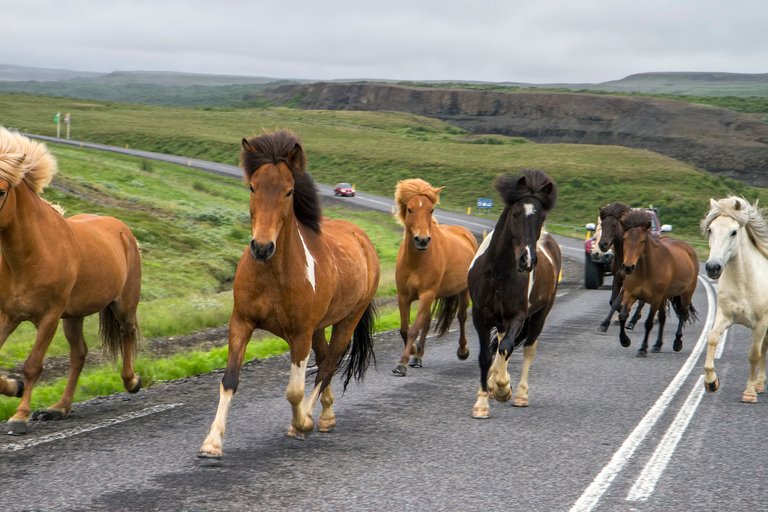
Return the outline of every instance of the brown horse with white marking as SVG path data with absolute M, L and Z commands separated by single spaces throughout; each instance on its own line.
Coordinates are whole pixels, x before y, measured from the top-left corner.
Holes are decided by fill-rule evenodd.
M 77 382 L 85 361 L 87 349 L 83 333 L 83 318 L 98 312 L 100 317 L 100 333 L 106 349 L 114 357 L 121 353 L 123 360 L 122 379 L 126 390 L 137 393 L 142 383 L 133 368 L 138 332 L 136 314 L 141 284 L 141 260 L 136 240 L 128 227 L 113 217 L 90 215 L 76 215 L 66 219 L 59 210 L 38 195 L 56 173 L 56 161 L 43 144 L 0 127 L 0 346 L 23 320 L 32 322 L 37 328 L 35 342 L 25 363 L 23 381 L 0 377 L 0 394 L 22 397 L 18 408 L 8 423 L 10 435 L 27 433 L 32 390 L 43 369 L 43 359 L 61 319 L 70 349 L 70 371 L 64 393 L 58 402 L 39 414 L 40 419 L 58 419 L 69 414 Z
M 562 262 L 560 247 L 553 237 L 542 230 L 547 214 L 555 205 L 557 194 L 556 186 L 543 171 L 526 169 L 521 176 L 506 175 L 497 179 L 495 185 L 506 204 L 493 232 L 486 237 L 470 267 L 468 280 L 472 304 L 472 316 L 480 346 L 479 360 L 481 385 L 472 412 L 472 417 L 482 419 L 490 417 L 489 396 L 503 402 L 512 398 L 508 368 L 509 357 L 516 346 L 524 344 L 524 357 L 521 375 L 513 401 L 513 406 L 524 407 L 529 406 L 528 387 L 528 373 L 536 352 L 539 337 L 548 314 L 554 304 Z M 491 339 L 492 329 L 496 331 L 493 343 Z
M 432 314 L 436 312 L 438 317 L 436 328 L 439 337 L 447 332 L 454 317 L 458 314 L 460 332 L 457 353 L 458 358 L 464 360 L 469 356 L 465 331 L 469 294 L 467 286 L 467 271 L 477 249 L 476 238 L 465 227 L 439 224 L 432 216 L 443 187 L 435 188 L 422 179 L 407 179 L 399 182 L 396 188 L 395 197 L 397 221 L 404 226 L 404 236 L 398 254 L 396 265 L 396 280 L 400 318 L 400 332 L 405 345 L 400 361 L 391 371 L 397 376 L 406 376 L 406 363 L 413 352 L 410 367 L 421 367 Z M 420 300 L 415 322 L 409 327 L 411 303 Z
M 698 281 L 698 260 L 694 249 L 686 242 L 669 238 L 657 238 L 651 234 L 652 221 L 648 212 L 632 210 L 621 219 L 624 227 L 622 269 L 625 274 L 620 315 L 620 342 L 623 347 L 628 347 L 632 343 L 625 330 L 625 324 L 632 306 L 636 300 L 642 300 L 649 305 L 650 310 L 645 322 L 645 336 L 636 356 L 643 357 L 647 356 L 648 340 L 657 310 L 659 315 L 657 341 L 650 351 L 657 352 L 661 351 L 663 330 L 666 318 L 666 301 L 669 300 L 678 318 L 678 325 L 673 346 L 675 352 L 682 350 L 682 324 L 696 320 L 696 311 L 693 306 L 692 299 Z
M 336 424 L 330 381 L 351 345 L 351 352 L 345 374 L 344 389 L 352 377 L 361 380 L 373 355 L 372 332 L 375 316 L 373 301 L 379 281 L 380 266 L 377 254 L 369 239 L 359 227 L 347 221 L 322 219 L 319 198 L 313 180 L 307 172 L 305 154 L 295 134 L 285 129 L 242 141 L 241 160 L 245 179 L 251 190 L 250 204 L 252 239 L 241 258 L 234 277 L 234 306 L 230 321 L 228 362 L 220 386 L 219 406 L 209 433 L 202 445 L 198 456 L 220 458 L 222 454 L 222 441 L 229 407 L 237 386 L 247 344 L 256 328 L 266 330 L 285 339 L 290 347 L 291 368 L 286 397 L 292 408 L 292 420 L 286 435 L 301 439 L 314 428 L 312 412 L 319 398 L 322 405 L 317 430 L 328 433 Z M 305 398 L 305 375 L 311 348 L 314 352 L 318 368 L 312 393 Z M 330 343 L 326 340 L 324 329 L 333 325 Z

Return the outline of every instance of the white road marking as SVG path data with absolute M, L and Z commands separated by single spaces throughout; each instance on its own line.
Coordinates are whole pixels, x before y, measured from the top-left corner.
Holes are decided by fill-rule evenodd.
M 713 306 L 715 299 L 711 284 L 700 276 L 698 278 L 705 288 L 707 296 L 708 308 L 705 326 L 697 342 L 686 361 L 677 374 L 654 404 L 614 454 L 609 463 L 605 466 L 570 509 L 571 512 L 586 512 L 595 507 L 603 495 L 608 489 L 615 478 L 629 461 L 655 424 L 661 417 L 693 369 L 696 362 L 706 345 L 707 334 L 711 329 L 714 322 L 715 310 Z
M 646 501 L 651 495 L 664 472 L 676 448 L 695 412 L 704 394 L 704 386 L 703 375 L 697 381 L 681 409 L 663 437 L 661 441 L 628 494 L 626 500 L 631 501 Z M 727 337 L 728 329 L 726 329 L 720 339 L 715 357 L 718 360 L 722 354 Z
M 67 438 L 75 436 L 84 433 L 107 427 L 174 408 L 183 405 L 182 403 L 172 403 L 149 407 L 135 412 L 127 413 L 117 417 L 104 420 L 87 426 L 74 428 L 30 439 L 16 443 L 11 443 L 0 446 L 0 452 L 13 452 Z

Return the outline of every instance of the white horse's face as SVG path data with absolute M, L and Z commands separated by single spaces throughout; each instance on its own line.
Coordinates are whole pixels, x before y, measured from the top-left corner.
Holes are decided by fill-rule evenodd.
M 711 222 L 707 229 L 707 233 L 710 250 L 709 257 L 705 266 L 707 274 L 711 279 L 718 279 L 726 265 L 736 253 L 740 241 L 740 237 L 743 236 L 741 227 L 738 222 L 731 218 L 726 216 L 720 216 Z
M 594 234 L 595 238 L 595 242 L 591 246 L 590 253 L 593 259 L 597 260 L 607 253 L 599 249 L 599 242 L 602 236 L 602 225 L 600 217 L 598 217 L 596 225 L 596 229 Z

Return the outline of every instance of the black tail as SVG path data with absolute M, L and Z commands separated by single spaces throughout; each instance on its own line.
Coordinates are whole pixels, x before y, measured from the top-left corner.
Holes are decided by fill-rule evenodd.
M 686 308 L 682 308 L 680 296 L 676 296 L 671 299 L 671 303 L 674 311 L 678 317 L 684 323 L 692 323 L 698 320 L 697 312 L 694 307 L 692 303 Z
M 353 377 L 359 382 L 363 380 L 366 371 L 372 359 L 375 365 L 375 355 L 373 349 L 373 336 L 376 316 L 377 314 L 375 303 L 371 302 L 366 309 L 355 328 L 351 344 L 351 349 L 346 367 L 344 371 L 344 377 L 343 388 L 346 392 L 347 385 Z
M 124 334 L 123 329 L 114 312 L 112 304 L 110 304 L 103 309 L 99 315 L 99 334 L 102 340 L 103 346 L 106 352 L 114 362 L 122 352 L 123 336 Z M 138 323 L 134 323 L 133 333 L 134 339 L 134 350 L 137 345 L 140 336 L 139 332 Z
M 432 316 L 437 318 L 434 331 L 438 333 L 438 336 L 442 336 L 448 331 L 453 320 L 457 314 L 459 307 L 459 295 L 455 295 L 446 298 L 438 299 L 433 303 L 432 310 Z

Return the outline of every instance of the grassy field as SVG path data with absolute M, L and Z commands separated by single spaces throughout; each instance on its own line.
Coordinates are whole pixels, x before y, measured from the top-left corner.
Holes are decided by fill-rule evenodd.
M 766 192 L 723 177 L 716 177 L 681 162 L 647 151 L 619 147 L 557 144 L 535 144 L 513 137 L 473 135 L 436 120 L 401 113 L 301 111 L 284 108 L 250 109 L 194 109 L 153 107 L 0 93 L 0 124 L 33 133 L 56 135 L 52 117 L 56 111 L 72 113 L 72 138 L 236 164 L 240 139 L 266 129 L 291 128 L 301 136 L 309 156 L 310 171 L 318 182 L 351 181 L 361 190 L 391 197 L 398 179 L 420 177 L 446 188 L 442 196 L 444 208 L 463 212 L 481 197 L 498 198 L 491 185 L 495 175 L 528 167 L 543 169 L 557 182 L 561 196 L 547 228 L 554 232 L 581 237 L 583 224 L 594 221 L 599 207 L 617 199 L 635 206 L 655 205 L 663 222 L 673 224 L 675 236 L 689 240 L 701 250 L 705 246 L 697 224 L 707 210 L 709 198 L 735 194 L 765 199 Z M 248 240 L 247 190 L 240 182 L 172 165 L 58 145 L 50 145 L 60 164 L 60 173 L 44 196 L 65 206 L 69 215 L 80 212 L 104 213 L 121 218 L 133 228 L 144 250 L 144 274 L 140 320 L 145 337 L 170 336 L 226 323 L 231 309 L 231 281 L 238 258 Z M 384 264 L 380 296 L 394 294 L 393 264 L 402 233 L 390 216 L 329 207 L 326 215 L 347 218 L 363 226 L 375 244 Z M 222 365 L 221 352 L 183 357 L 189 364 L 174 360 L 141 362 L 149 382 L 179 376 L 174 368 L 183 367 L 194 373 Z M 31 326 L 24 326 L 0 349 L 0 365 L 11 369 L 26 356 L 32 335 Z M 89 370 L 82 393 L 101 394 L 121 390 L 111 368 Z M 67 353 L 66 343 L 59 333 L 48 354 L 55 356 Z M 61 383 L 52 383 L 50 390 L 35 393 L 40 405 L 50 403 L 45 393 L 58 394 Z M 94 341 L 96 328 L 95 319 L 87 322 L 87 338 Z M 390 309 L 379 328 L 396 326 Z M 7 411 L 14 407 L 14 399 L 3 399 L 0 408 Z M 266 354 L 285 347 L 269 340 Z M 501 211 L 496 200 L 492 218 Z

